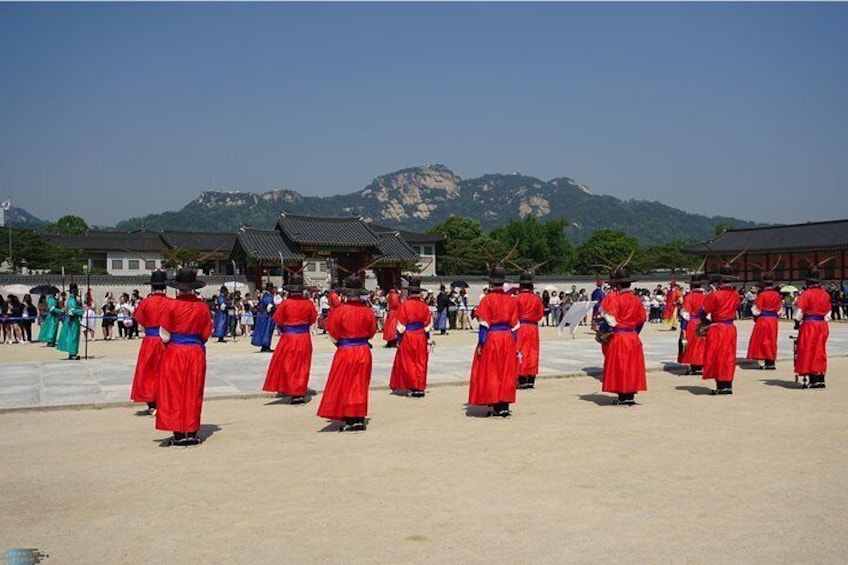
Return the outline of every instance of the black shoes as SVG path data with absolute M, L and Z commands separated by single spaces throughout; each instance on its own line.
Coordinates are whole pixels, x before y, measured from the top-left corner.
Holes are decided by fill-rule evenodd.
M 363 422 L 356 422 L 354 423 L 348 423 L 344 424 L 339 428 L 339 432 L 349 432 L 366 431 L 366 424 Z
M 194 446 L 198 445 L 202 443 L 202 439 L 196 436 L 177 437 L 176 435 L 168 439 L 162 444 L 166 447 L 185 447 Z
M 294 405 L 300 405 L 305 403 L 305 399 L 304 396 L 292 396 L 289 402 L 289 404 Z
M 406 396 L 410 398 L 422 398 L 425 396 L 425 392 L 422 390 L 417 390 L 411 389 L 406 392 Z
M 269 347 L 263 347 L 265 346 L 261 347 L 260 352 L 273 352 L 273 350 Z
M 81 357 L 78 355 L 69 355 L 67 359 L 68 360 L 81 360 Z

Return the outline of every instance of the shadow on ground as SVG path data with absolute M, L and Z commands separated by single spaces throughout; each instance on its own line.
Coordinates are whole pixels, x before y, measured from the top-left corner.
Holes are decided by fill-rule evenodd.
M 759 381 L 768 386 L 778 387 L 788 389 L 792 389 L 799 390 L 802 388 L 800 384 L 794 381 L 789 381 L 777 379 L 762 379 Z
M 712 395 L 712 389 L 703 386 L 683 385 L 681 386 L 676 386 L 675 389 L 677 390 L 686 391 L 694 395 Z
M 617 398 L 613 396 L 594 393 L 592 394 L 579 395 L 578 398 L 582 401 L 592 402 L 599 406 L 606 406 L 615 405 L 617 401 Z

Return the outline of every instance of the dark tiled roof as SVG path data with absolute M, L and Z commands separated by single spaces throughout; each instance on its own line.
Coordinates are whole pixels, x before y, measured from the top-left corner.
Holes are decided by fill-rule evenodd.
M 304 256 L 288 246 L 279 232 L 275 230 L 270 231 L 246 229 L 238 233 L 232 252 L 231 259 L 240 247 L 252 259 L 262 260 L 279 261 L 281 252 L 284 261 L 299 262 L 303 260 Z
M 174 231 L 166 230 L 160 233 L 162 238 L 170 248 L 192 249 L 204 252 L 212 252 L 216 251 L 225 255 L 229 253 L 236 239 L 236 234 L 231 232 L 204 232 Z
M 828 250 L 840 248 L 848 248 L 848 220 L 821 222 L 732 230 L 723 233 L 714 240 L 689 246 L 684 250 L 697 253 L 721 253 L 738 252 L 746 249 L 751 253 L 760 251 L 777 252 Z
M 379 234 L 396 232 L 400 234 L 407 243 L 414 244 L 430 244 L 439 243 L 447 239 L 442 235 L 434 235 L 397 229 L 372 222 L 369 225 L 372 230 Z
M 149 251 L 161 252 L 168 248 L 157 232 L 140 231 L 132 232 L 92 230 L 83 235 L 72 235 L 44 234 L 52 245 L 64 245 L 76 249 L 91 251 Z
M 289 240 L 301 245 L 327 245 L 361 247 L 369 247 L 377 245 L 379 239 L 376 233 L 359 217 L 309 217 L 283 213 L 277 225 L 278 229 L 282 231 Z
M 407 261 L 417 262 L 420 258 L 403 238 L 397 234 L 393 233 L 381 234 L 377 249 L 381 259 L 375 264 L 382 265 Z

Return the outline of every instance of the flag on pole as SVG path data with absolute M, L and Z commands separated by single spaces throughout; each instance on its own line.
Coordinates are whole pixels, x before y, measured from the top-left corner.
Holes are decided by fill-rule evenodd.
M 0 203 L 0 209 L 4 210 L 5 211 L 9 210 L 11 207 L 11 201 L 12 200 L 8 199 L 1 202 Z

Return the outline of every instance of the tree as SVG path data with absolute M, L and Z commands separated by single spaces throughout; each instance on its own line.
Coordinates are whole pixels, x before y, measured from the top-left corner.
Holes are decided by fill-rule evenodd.
M 42 234 L 29 230 L 13 230 L 13 263 L 18 266 L 22 265 L 22 260 L 26 260 L 28 267 L 34 269 L 47 269 L 54 273 L 60 272 L 63 265 L 67 274 L 82 274 L 85 261 L 84 253 L 80 250 L 73 249 L 63 245 L 52 245 Z
M 676 239 L 666 243 L 647 247 L 640 250 L 632 262 L 633 268 L 639 272 L 647 272 L 659 270 L 688 271 L 695 269 L 700 259 L 682 251 L 683 247 L 691 244 L 692 240 L 682 239 Z
M 523 219 L 510 221 L 507 225 L 496 229 L 491 232 L 491 237 L 511 247 L 518 241 L 518 255 L 513 261 L 525 268 L 547 261 L 544 265 L 540 266 L 538 272 L 542 274 L 547 273 L 561 273 L 566 271 L 572 266 L 574 257 L 574 247 L 565 236 L 564 230 L 568 224 L 565 220 L 551 220 L 541 223 L 534 217 L 527 214 Z
M 718 236 L 729 230 L 734 229 L 734 226 L 724 220 L 719 220 L 715 226 L 714 231 L 714 236 Z
M 78 235 L 86 234 L 90 228 L 83 218 L 72 215 L 65 215 L 60 218 L 54 223 L 48 222 L 45 226 L 45 232 L 53 234 Z
M 620 231 L 609 229 L 596 230 L 577 250 L 577 264 L 579 272 L 586 274 L 594 274 L 606 272 L 613 267 L 625 261 L 631 253 L 638 250 L 637 239 Z
M 458 216 L 452 216 L 437 226 L 428 231 L 429 234 L 446 236 L 448 240 L 472 240 L 481 237 L 483 233 L 481 224 L 478 220 L 470 218 Z

